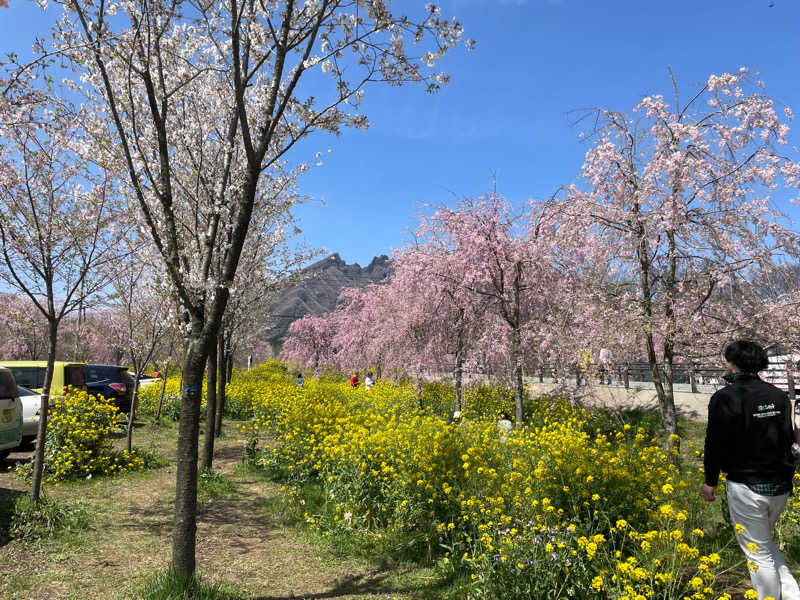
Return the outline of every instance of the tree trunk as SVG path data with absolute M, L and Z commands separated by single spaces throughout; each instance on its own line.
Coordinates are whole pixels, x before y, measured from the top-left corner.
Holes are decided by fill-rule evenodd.
M 40 499 L 42 478 L 44 465 L 45 444 L 50 400 L 56 350 L 58 322 L 49 318 L 48 325 L 49 343 L 47 365 L 45 375 L 44 386 L 42 390 L 39 421 L 36 446 L 32 476 L 32 483 L 30 496 L 31 502 L 38 503 Z
M 463 358 L 459 352 L 456 358 L 456 362 L 454 371 L 455 401 L 455 410 L 461 412 L 463 409 L 463 391 L 462 387 L 463 371 Z
M 658 398 L 662 417 L 662 423 L 668 437 L 677 432 L 677 422 L 672 385 L 672 357 L 670 357 L 669 367 L 670 372 L 668 377 L 663 377 L 657 361 L 652 330 L 653 313 L 652 302 L 653 296 L 650 285 L 650 268 L 649 247 L 644 231 L 641 226 L 637 232 L 637 242 L 636 250 L 639 260 L 640 269 L 639 273 L 642 298 L 640 303 L 645 321 L 645 335 L 648 358 L 651 374 Z M 669 380 L 668 393 L 664 388 L 663 381 Z M 665 340 L 665 354 L 667 342 Z
M 648 331 L 645 337 L 650 371 L 657 394 L 664 428 L 668 435 L 674 431 L 670 430 L 669 414 L 675 414 L 674 401 L 670 393 L 670 398 L 672 401 L 672 408 L 670 411 L 670 405 L 663 383 L 664 377 L 658 364 L 654 346 L 654 342 L 652 332 Z
M 463 403 L 463 395 L 462 386 L 463 372 L 465 337 L 465 333 L 463 325 L 458 330 L 457 348 L 456 346 L 454 377 L 455 384 L 455 410 L 462 411 Z M 464 319 L 464 312 L 462 308 L 460 319 Z
M 523 369 L 523 364 L 521 333 L 521 301 L 520 297 L 523 273 L 523 266 L 521 262 L 515 263 L 515 274 L 513 282 L 513 319 L 511 323 L 512 327 L 512 358 L 514 366 L 515 404 L 515 410 L 516 426 L 518 429 L 522 427 L 523 417 L 523 405 L 524 393 L 522 369 Z
M 668 353 L 666 346 L 665 348 L 664 364 L 663 373 L 663 388 L 664 400 L 661 404 L 662 418 L 665 430 L 668 437 L 666 446 L 670 449 L 673 445 L 671 435 L 673 434 L 677 435 L 678 427 L 677 412 L 674 401 L 673 370 L 673 357 L 671 347 Z
M 200 327 L 195 325 L 189 343 L 189 350 L 186 355 L 182 372 L 181 405 L 177 451 L 176 492 L 173 531 L 172 556 L 172 572 L 178 576 L 193 577 L 195 572 L 197 488 L 197 471 L 200 410 L 202 397 L 202 385 L 207 355 L 207 342 Z
M 156 415 L 154 421 L 156 425 L 160 424 L 160 417 L 162 410 L 163 405 L 163 401 L 165 394 L 165 390 L 167 382 L 170 361 L 168 360 L 165 367 L 164 371 L 162 375 L 162 386 L 158 403 Z
M 514 366 L 513 376 L 514 384 L 515 411 L 516 427 L 521 429 L 523 418 L 523 407 L 524 391 L 522 373 L 522 358 L 521 333 L 517 327 L 512 330 L 512 358 Z
M 226 383 L 226 376 L 227 356 L 225 349 L 224 336 L 220 334 L 217 338 L 217 383 L 218 387 L 217 392 L 217 403 L 215 425 L 215 436 L 219 437 L 221 434 L 222 425 L 226 399 L 225 389 Z
M 423 386 L 423 378 L 420 370 L 417 377 L 417 394 L 418 404 L 419 410 L 423 410 L 422 390 Z
M 675 342 L 674 338 L 677 327 L 675 309 L 677 291 L 676 287 L 677 267 L 675 232 L 667 231 L 669 267 L 665 283 L 666 291 L 666 298 L 665 315 L 668 329 L 663 341 L 664 369 L 664 398 L 662 404 L 662 417 L 667 437 L 667 448 L 672 448 L 673 444 L 672 435 L 677 435 L 677 412 L 675 407 L 673 386 L 674 378 L 673 367 Z
M 233 365 L 234 367 L 233 360 L 233 354 L 230 350 L 230 348 L 226 349 L 227 361 L 227 366 L 226 383 L 230 383 L 232 379 Z
M 133 428 L 138 401 L 138 393 L 140 372 L 138 368 L 134 367 L 136 369 L 133 392 L 132 396 L 130 409 L 129 413 L 126 440 L 126 447 L 129 454 L 132 450 L 132 442 Z
M 216 339 L 214 344 L 210 342 L 207 361 L 207 406 L 204 439 L 204 444 L 201 465 L 202 469 L 212 470 L 215 433 L 216 411 L 217 360 L 217 348 Z

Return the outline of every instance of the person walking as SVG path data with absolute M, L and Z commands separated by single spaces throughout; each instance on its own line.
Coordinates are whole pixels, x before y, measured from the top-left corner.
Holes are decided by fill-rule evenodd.
M 724 351 L 727 373 L 724 377 L 727 385 L 714 393 L 709 402 L 704 462 L 705 482 L 702 487 L 702 495 L 706 501 L 714 501 L 720 470 L 727 473 L 726 488 L 730 515 L 737 539 L 749 565 L 751 582 L 760 600 L 771 597 L 775 600 L 800 600 L 800 590 L 771 534 L 792 490 L 794 463 L 791 450 L 794 436 L 791 421 L 791 406 L 786 393 L 759 378 L 758 373 L 768 367 L 768 354 L 759 344 L 745 339 L 728 344 Z
M 367 374 L 364 381 L 365 388 L 366 390 L 370 390 L 374 384 L 373 374 L 370 370 Z

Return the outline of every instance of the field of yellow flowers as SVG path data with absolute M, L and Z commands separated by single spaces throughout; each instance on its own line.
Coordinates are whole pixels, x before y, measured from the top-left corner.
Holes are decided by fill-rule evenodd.
M 526 425 L 504 437 L 497 432 L 497 413 L 511 408 L 513 400 L 507 391 L 485 387 L 468 390 L 462 425 L 447 425 L 443 418 L 453 393 L 444 383 L 427 386 L 421 403 L 414 386 L 381 382 L 369 391 L 334 378 L 308 380 L 299 388 L 282 364 L 268 363 L 236 378 L 228 387 L 229 399 L 237 414 L 249 417 L 239 428 L 251 459 L 283 482 L 289 504 L 305 507 L 304 518 L 310 528 L 326 536 L 379 535 L 401 541 L 412 555 L 435 562 L 455 582 L 453 596 L 465 598 L 505 598 L 726 599 L 725 586 L 741 581 L 746 571 L 720 503 L 706 505 L 698 495 L 702 480 L 700 453 L 691 442 L 682 443 L 682 450 L 665 451 L 648 430 L 619 421 L 619 427 L 609 427 L 609 419 L 557 398 L 541 397 L 529 402 Z M 782 526 L 785 539 L 794 531 L 798 507 L 793 507 Z M 318 502 L 309 502 L 309 489 L 315 489 Z

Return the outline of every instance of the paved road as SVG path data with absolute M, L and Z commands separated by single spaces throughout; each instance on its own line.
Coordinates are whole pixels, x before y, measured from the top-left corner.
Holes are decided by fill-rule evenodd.
M 594 383 L 589 386 L 574 389 L 574 383 L 567 382 L 567 389 L 575 390 L 575 394 L 585 402 L 603 406 L 618 408 L 650 408 L 658 410 L 658 403 L 655 388 L 643 389 L 642 385 L 631 381 L 631 389 L 626 390 L 622 385 L 599 385 Z M 675 397 L 676 407 L 681 414 L 690 419 L 702 421 L 707 421 L 707 409 L 709 400 L 714 390 L 713 386 L 705 386 L 709 390 L 704 390 L 700 393 L 691 393 L 676 386 Z M 545 393 L 558 389 L 558 385 L 554 383 L 540 383 L 534 380 L 525 381 L 534 393 Z

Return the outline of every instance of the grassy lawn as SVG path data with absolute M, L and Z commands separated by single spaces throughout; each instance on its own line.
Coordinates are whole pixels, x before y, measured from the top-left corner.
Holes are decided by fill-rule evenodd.
M 9 539 L 8 522 L 15 497 L 27 492 L 27 485 L 7 472 L 0 474 L 0 597 L 8 600 L 133 598 L 135 590 L 147 586 L 154 573 L 164 570 L 170 562 L 172 505 L 174 497 L 176 426 L 165 423 L 157 431 L 142 423 L 135 433 L 134 444 L 141 448 L 154 449 L 170 463 L 161 468 L 109 478 L 94 478 L 45 488 L 47 497 L 77 509 L 79 524 L 46 540 L 33 542 Z M 323 544 L 289 516 L 281 497 L 280 485 L 266 479 L 262 473 L 241 467 L 241 448 L 231 427 L 217 445 L 214 474 L 200 476 L 197 546 L 198 568 L 205 581 L 220 584 L 229 599 L 272 600 L 295 598 L 394 599 L 435 598 L 438 579 L 430 570 L 345 556 L 336 551 L 335 541 Z

